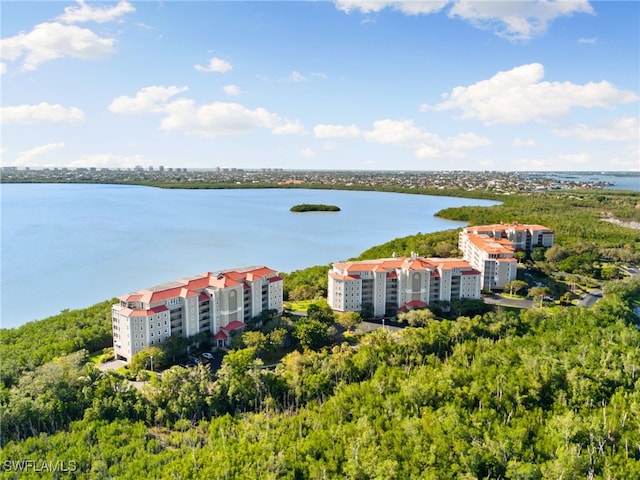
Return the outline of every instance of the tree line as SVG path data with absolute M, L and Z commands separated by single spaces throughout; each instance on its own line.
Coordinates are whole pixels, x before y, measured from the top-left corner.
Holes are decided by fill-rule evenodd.
M 139 391 L 115 373 L 100 373 L 84 367 L 78 354 L 64 357 L 23 384 L 20 394 L 45 404 L 60 395 L 82 413 L 78 419 L 64 424 L 40 411 L 40 419 L 53 427 L 47 433 L 7 442 L 0 453 L 0 466 L 8 459 L 43 457 L 77 462 L 77 471 L 67 473 L 73 478 L 152 478 L 440 478 L 634 478 L 640 475 L 640 334 L 634 309 L 640 297 L 640 282 L 616 282 L 607 289 L 604 299 L 590 309 L 558 307 L 516 313 L 504 310 L 453 320 L 430 319 L 423 327 L 409 327 L 394 333 L 380 329 L 362 338 L 357 348 L 344 344 L 323 351 L 292 351 L 275 370 L 262 368 L 253 346 L 230 351 L 216 376 L 205 367 L 170 369 Z M 16 420 L 21 412 L 4 412 Z

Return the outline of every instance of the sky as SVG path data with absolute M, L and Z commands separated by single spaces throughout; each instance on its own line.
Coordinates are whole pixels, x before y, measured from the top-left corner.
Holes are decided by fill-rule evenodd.
M 640 2 L 571 0 L 491 1 L 456 0 L 422 1 L 142 1 L 1 1 L 0 6 L 1 166 L 131 168 L 137 166 L 204 168 L 359 170 L 640 171 Z

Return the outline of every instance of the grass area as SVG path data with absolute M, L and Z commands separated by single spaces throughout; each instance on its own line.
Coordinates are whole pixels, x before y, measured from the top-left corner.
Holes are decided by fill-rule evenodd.
M 95 364 L 95 365 L 99 365 L 114 358 L 111 346 L 107 348 L 90 353 L 89 357 L 89 361 Z
M 318 301 L 314 299 L 312 300 L 288 301 L 284 302 L 283 306 L 285 310 L 288 310 L 296 312 L 306 312 L 309 306 L 317 302 Z
M 527 295 L 516 294 L 512 294 L 508 292 L 501 292 L 503 293 L 499 293 L 499 295 L 505 298 L 512 299 L 517 299 L 524 300 L 528 298 Z

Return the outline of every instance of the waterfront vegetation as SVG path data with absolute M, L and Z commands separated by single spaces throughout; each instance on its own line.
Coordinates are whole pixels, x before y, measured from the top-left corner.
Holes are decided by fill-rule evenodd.
M 338 206 L 321 204 L 298 204 L 300 205 L 295 205 L 289 210 L 292 212 L 337 212 L 341 210 Z
M 320 299 L 326 295 L 327 264 L 284 274 L 285 297 L 296 305 L 307 302 L 306 317 L 264 315 L 237 337 L 216 373 L 206 366 L 169 368 L 160 378 L 145 371 L 146 357 L 127 370 L 102 372 L 90 361 L 88 352 L 101 352 L 111 341 L 110 301 L 0 332 L 1 465 L 7 460 L 42 459 L 76 463 L 68 478 L 439 478 L 640 478 L 640 321 L 633 308 L 640 307 L 640 281 L 619 278 L 618 265 L 640 261 L 640 231 L 612 224 L 605 219 L 640 220 L 640 196 L 630 193 L 587 191 L 504 196 L 500 206 L 447 209 L 439 216 L 478 224 L 506 222 L 539 223 L 556 231 L 556 246 L 520 259 L 522 270 L 538 283 L 512 284 L 513 293 L 532 292 L 541 281 L 558 299 L 565 294 L 566 302 L 554 301 L 526 310 L 461 303 L 442 310 L 398 317 L 406 329 L 358 334 L 359 318 L 337 318 Z M 424 256 L 457 256 L 457 230 L 399 238 L 365 251 L 358 260 L 417 252 Z M 575 287 L 604 284 L 604 297 L 588 309 L 572 306 Z M 130 381 L 143 372 L 151 381 L 136 389 Z M 42 478 L 42 472 L 15 473 L 15 478 Z M 167 365 L 180 359 L 164 355 Z M 171 346 L 175 352 L 186 347 L 182 343 Z

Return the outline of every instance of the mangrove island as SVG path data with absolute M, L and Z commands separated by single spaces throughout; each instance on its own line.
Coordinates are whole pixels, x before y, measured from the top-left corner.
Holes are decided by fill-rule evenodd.
M 337 212 L 341 210 L 338 206 L 331 205 L 317 204 L 300 204 L 292 206 L 290 209 L 291 212 L 319 212 L 317 211 L 326 212 Z

